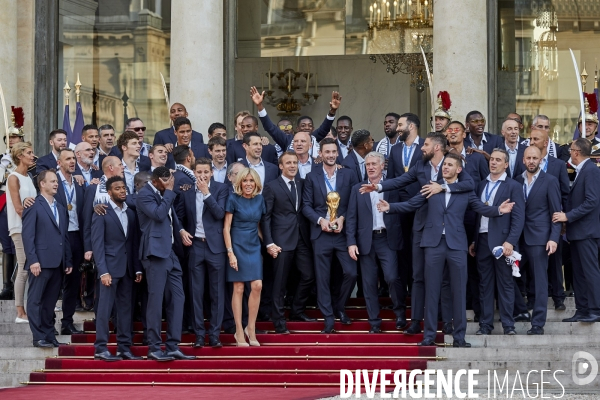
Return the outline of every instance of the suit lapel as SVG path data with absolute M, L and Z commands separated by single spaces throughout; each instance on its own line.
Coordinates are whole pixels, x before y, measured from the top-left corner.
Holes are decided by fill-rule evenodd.
M 292 205 L 292 206 L 295 210 L 295 205 L 292 198 L 291 191 L 287 186 L 287 185 L 282 177 L 281 176 L 277 178 L 278 183 L 283 191 L 285 192 Z
M 118 227 L 121 233 L 125 236 L 126 234 L 123 229 L 122 223 L 116 214 L 116 213 L 112 208 L 110 205 L 109 206 L 107 209 L 107 215 L 109 215 L 114 221 Z
M 41 202 L 42 206 L 45 210 L 52 221 L 57 228 L 59 228 L 59 227 L 56 221 L 53 210 L 51 210 L 50 206 L 44 197 L 40 195 L 41 198 L 39 199 Z M 57 211 L 58 213 L 58 208 Z
M 318 171 L 317 176 L 318 184 L 321 189 L 324 198 L 326 199 L 327 195 L 327 188 L 324 180 L 326 179 L 324 170 L 321 168 L 316 171 Z
M 501 181 L 496 191 L 494 198 L 494 205 L 497 206 L 499 205 L 500 198 L 502 198 L 508 186 L 506 180 L 505 181 Z M 492 184 L 489 189 L 490 191 L 493 186 Z
M 538 177 L 534 183 L 532 188 L 529 194 L 528 199 L 534 197 L 539 190 L 540 186 L 542 185 L 545 178 L 545 173 L 541 170 L 540 173 Z

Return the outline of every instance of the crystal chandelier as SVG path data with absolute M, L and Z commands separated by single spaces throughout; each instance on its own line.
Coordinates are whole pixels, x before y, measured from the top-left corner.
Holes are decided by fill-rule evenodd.
M 541 72 L 544 79 L 552 81 L 558 78 L 558 44 L 557 40 L 558 24 L 557 14 L 552 6 L 540 11 L 535 21 L 536 27 L 544 29 L 549 29 L 542 33 L 534 44 L 534 49 L 535 53 L 534 60 L 534 64 Z

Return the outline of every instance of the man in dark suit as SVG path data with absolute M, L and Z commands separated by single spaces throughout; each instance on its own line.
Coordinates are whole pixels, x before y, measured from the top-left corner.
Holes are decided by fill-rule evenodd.
M 159 131 L 155 135 L 153 145 L 161 144 L 165 146 L 170 153 L 176 145 L 177 139 L 174 127 L 170 127 Z M 188 118 L 188 113 L 184 105 L 180 103 L 174 103 L 171 107 L 169 116 L 173 125 L 177 118 L 182 117 Z M 202 134 L 193 130 L 192 132 L 191 140 L 198 143 L 204 143 Z
M 600 212 L 598 205 L 600 201 L 600 170 L 590 159 L 592 152 L 592 143 L 584 138 L 579 138 L 570 145 L 571 163 L 575 168 L 577 174 L 570 191 L 565 212 L 556 212 L 553 217 L 553 222 L 566 222 L 566 234 L 571 246 L 571 251 L 576 310 L 575 316 L 563 320 L 563 322 L 600 322 L 600 293 L 598 289 L 600 285 L 600 270 L 598 262 L 598 241 L 600 234 L 598 223 Z
M 548 148 L 552 148 L 549 144 L 549 140 L 548 131 L 544 129 L 533 128 L 531 132 L 529 145 L 537 147 L 541 152 L 540 168 L 546 173 L 555 177 L 559 183 L 561 195 L 561 209 L 566 211 L 567 202 L 570 189 L 570 183 L 565 162 L 558 158 L 549 154 Z M 565 243 L 561 237 L 558 242 L 557 250 L 549 256 L 548 267 L 548 281 L 551 287 L 551 294 L 554 304 L 556 310 L 565 310 L 564 300 L 566 295 L 564 291 L 564 284 L 562 254 L 562 250 Z M 544 126 L 550 121 L 544 120 L 538 115 L 539 120 L 538 125 Z M 531 294 L 535 295 L 535 289 L 528 285 L 528 299 Z
M 204 290 L 207 276 L 210 296 L 210 327 L 208 331 L 209 345 L 214 348 L 223 347 L 219 339 L 224 310 L 225 295 L 226 249 L 222 233 L 225 210 L 228 193 L 226 185 L 212 180 L 212 164 L 209 158 L 198 158 L 195 163 L 194 170 L 196 181 L 194 189 L 181 192 L 179 196 L 181 200 L 177 205 L 177 214 L 181 221 L 183 227 L 189 232 L 194 232 L 188 260 L 189 290 L 193 306 L 193 319 L 192 324 L 196 337 L 194 347 L 204 347 L 206 331 L 204 320 Z
M 173 151 L 177 146 L 187 146 L 192 150 L 195 157 L 200 157 L 211 158 L 207 145 L 201 142 L 196 142 L 192 140 L 193 135 L 192 126 L 190 120 L 184 117 L 180 117 L 175 120 L 174 126 L 175 134 L 177 139 L 173 146 L 174 146 L 173 150 L 169 152 L 166 166 L 172 169 L 174 169 L 177 163 L 174 159 Z
M 417 209 L 427 202 L 428 204 L 425 227 L 420 245 L 425 249 L 425 256 L 427 273 L 425 277 L 426 293 L 425 307 L 426 311 L 425 330 L 421 345 L 433 346 L 437 330 L 437 318 L 443 272 L 446 266 L 452 272 L 449 274 L 452 294 L 452 316 L 454 327 L 453 334 L 454 340 L 453 347 L 472 347 L 465 341 L 466 323 L 466 283 L 467 275 L 466 260 L 468 244 L 464 224 L 464 215 L 468 206 L 492 219 L 510 211 L 514 205 L 505 201 L 497 206 L 490 206 L 482 203 L 472 191 L 460 193 L 448 191 L 431 196 L 428 200 L 419 194 L 407 202 L 395 204 L 389 204 L 381 199 L 379 209 L 385 212 L 403 212 Z M 462 168 L 462 159 L 458 154 L 450 153 L 443 160 L 442 174 L 446 186 L 455 183 Z
M 63 273 L 70 274 L 73 266 L 71 258 L 71 251 L 67 235 L 69 217 L 66 209 L 54 199 L 59 183 L 54 170 L 41 171 L 37 178 L 40 193 L 31 207 L 25 208 L 23 215 L 23 237 L 29 238 L 23 242 L 27 261 L 24 268 L 29 271 L 27 309 L 34 347 L 59 347 L 60 343 L 56 339 L 53 326 L 54 308 L 59 296 Z
M 323 168 L 318 168 L 308 174 L 305 180 L 303 196 L 303 213 L 311 225 L 311 238 L 314 254 L 315 273 L 317 285 L 317 299 L 318 305 L 325 319 L 324 333 L 332 333 L 334 325 L 334 315 L 345 324 L 350 324 L 352 320 L 345 314 L 345 305 L 350 296 L 356 282 L 357 272 L 356 262 L 350 258 L 347 249 L 347 242 L 345 236 L 344 225 L 351 189 L 358 182 L 353 172 L 345 168 L 337 170 L 336 161 L 338 156 L 336 142 L 332 139 L 326 138 L 321 141 L 320 156 L 323 160 Z M 333 306 L 330 291 L 330 274 L 332 259 L 334 255 L 339 259 L 343 272 L 343 279 L 339 295 Z M 336 217 L 329 212 L 328 204 L 336 205 L 335 197 L 328 202 L 327 197 L 330 192 L 337 192 L 338 196 Z
M 376 191 L 387 191 L 398 190 L 416 182 L 421 186 L 421 193 L 427 196 L 438 193 L 444 190 L 449 190 L 453 193 L 468 192 L 472 191 L 474 187 L 472 178 L 465 171 L 460 171 L 458 182 L 446 185 L 440 172 L 446 151 L 446 137 L 440 133 L 430 133 L 421 148 L 422 158 L 411 168 L 405 173 L 393 179 L 388 179 L 376 185 L 371 184 L 365 185 L 360 189 L 361 193 Z M 422 332 L 420 323 L 424 317 L 425 288 L 424 283 L 425 267 L 424 252 L 421 246 L 421 239 L 427 215 L 427 202 L 415 212 L 412 235 L 412 251 L 413 279 L 411 295 L 411 325 L 404 333 L 409 334 L 416 334 Z
M 380 141 L 374 143 L 374 150 L 383 154 L 386 160 L 386 170 L 387 168 L 387 160 L 389 159 L 393 146 L 401 143 L 400 138 L 400 131 L 398 131 L 398 125 L 400 117 L 397 113 L 390 112 L 386 114 L 384 121 L 384 129 L 385 137 Z M 384 168 L 384 178 L 386 175 L 386 171 Z
M 353 148 L 343 160 L 342 165 L 343 166 L 355 172 L 357 181 L 362 181 L 366 179 L 366 170 L 364 157 L 373 150 L 373 140 L 369 131 L 361 129 L 352 133 L 351 142 Z
M 378 298 L 378 260 L 381 265 L 385 281 L 388 286 L 393 305 L 393 310 L 396 316 L 396 329 L 402 329 L 406 327 L 405 305 L 406 289 L 399 277 L 397 253 L 402 247 L 403 243 L 401 231 L 396 228 L 400 225 L 400 214 L 384 214 L 376 209 L 380 199 L 384 199 L 389 202 L 399 202 L 399 191 L 379 193 L 375 192 L 363 195 L 359 193 L 360 183 L 352 188 L 347 214 L 346 233 L 348 249 L 351 258 L 356 261 L 360 260 L 361 277 L 363 282 L 362 286 L 371 328 L 370 333 L 381 333 L 379 313 L 380 309 Z M 385 156 L 378 152 L 371 152 L 365 156 L 365 164 L 368 180 L 360 182 L 377 184 L 382 180 L 385 163 Z M 353 134 L 359 134 L 360 130 Z
M 51 169 L 57 169 L 57 164 L 58 156 L 61 150 L 67 147 L 67 132 L 62 129 L 56 129 L 51 132 L 49 136 L 49 142 L 51 149 L 50 153 L 37 159 L 36 164 L 36 175 L 38 175 L 41 171 Z
M 351 142 L 350 142 L 353 130 L 353 124 L 352 119 L 348 116 L 344 115 L 339 117 L 336 123 L 336 131 L 337 135 L 336 140 L 336 145 L 338 149 L 338 158 L 337 162 L 340 163 L 348 154 L 351 150 Z
M 125 203 L 127 196 L 126 184 L 123 178 L 118 175 L 107 180 L 106 187 L 110 200 L 105 215 L 93 214 L 91 233 L 97 271 L 100 284 L 98 294 L 98 309 L 96 315 L 96 339 L 94 344 L 95 350 L 94 358 L 105 361 L 132 360 L 140 360 L 143 358 L 133 355 L 130 350 L 132 343 L 132 318 L 133 282 L 140 283 L 142 279 L 142 270 L 138 255 L 137 221 L 134 211 L 129 209 Z M 109 319 L 115 304 L 117 319 L 117 355 L 112 355 L 107 347 L 109 336 Z
M 293 141 L 294 135 L 286 134 L 274 124 L 269 117 L 263 105 L 264 93 L 261 94 L 255 87 L 251 87 L 250 91 L 252 100 L 257 107 L 259 117 L 264 129 L 273 139 L 283 151 L 290 150 L 294 150 Z M 311 134 L 319 141 L 323 139 L 330 131 L 337 110 L 341 102 L 341 96 L 335 90 L 332 94 L 332 99 L 330 103 L 330 109 L 325 119 L 319 128 L 314 129 L 312 118 L 305 116 L 300 116 L 296 122 L 296 132 L 302 131 L 306 131 Z M 310 124 L 308 130 L 304 127 L 300 128 L 305 122 Z
M 260 136 L 256 132 L 251 132 L 244 135 L 243 142 L 243 147 L 245 151 L 245 156 L 240 162 L 245 166 L 255 170 L 258 174 L 261 180 L 263 187 L 269 182 L 276 179 L 279 175 L 279 170 L 277 166 L 263 159 L 262 155 L 263 147 Z
M 97 184 L 97 181 L 103 174 L 101 169 L 96 169 L 93 164 L 94 148 L 89 143 L 84 141 L 77 144 L 74 149 L 76 161 L 74 176 L 82 176 L 84 180 L 84 184 L 86 187 L 92 184 Z
M 504 139 L 504 147 L 509 155 L 509 166 L 506 172 L 511 180 L 522 174 L 525 170 L 525 167 L 522 161 L 524 152 L 526 146 L 519 144 L 519 126 L 518 122 L 512 119 L 506 119 L 502 124 L 501 132 Z
M 488 178 L 480 183 L 477 193 L 483 203 L 498 206 L 508 199 L 516 203 L 511 214 L 491 219 L 480 215 L 476 231 L 475 242 L 470 245 L 469 251 L 472 256 L 476 257 L 480 280 L 481 312 L 479 322 L 480 328 L 477 332 L 478 335 L 489 335 L 493 329 L 494 307 L 494 292 L 496 287 L 498 292 L 498 302 L 501 320 L 504 330 L 504 334 L 515 335 L 513 312 L 515 300 L 515 284 L 512 275 L 512 270 L 505 260 L 518 246 L 524 223 L 524 200 L 522 186 L 515 181 L 507 177 L 506 169 L 509 163 L 509 155 L 502 147 L 493 150 L 490 156 L 490 174 Z M 500 245 L 503 250 L 502 256 L 497 259 L 492 250 Z
M 266 208 L 261 224 L 264 240 L 268 254 L 273 258 L 273 268 L 274 272 L 273 281 L 271 316 L 276 333 L 289 334 L 286 325 L 284 311 L 284 300 L 289 272 L 295 264 L 300 274 L 290 316 L 290 320 L 316 321 L 304 314 L 305 305 L 315 281 L 308 223 L 302 213 L 302 197 L 304 181 L 298 177 L 298 157 L 293 151 L 285 151 L 280 158 L 279 167 L 283 174 L 267 184 L 263 192 Z
M 184 298 L 181 267 L 178 259 L 173 250 L 173 246 L 176 240 L 182 240 L 184 245 L 190 246 L 192 237 L 181 227 L 173 206 L 173 202 L 176 196 L 173 190 L 175 179 L 167 167 L 159 167 L 153 171 L 152 180 L 139 191 L 136 201 L 136 209 L 142 234 L 139 253 L 146 275 L 148 286 L 148 302 L 146 319 L 148 327 L 148 358 L 160 361 L 169 361 L 175 359 L 195 359 L 195 356 L 187 356 L 180 351 L 178 345 L 181 339 Z M 168 329 L 167 327 L 166 352 L 161 351 L 161 333 L 163 296 L 166 302 Z
M 115 145 L 115 131 L 113 126 L 109 124 L 105 124 L 98 128 L 99 134 L 99 143 L 98 147 L 100 155 L 99 158 L 100 166 L 105 156 L 119 156 L 120 152 Z M 141 148 L 144 148 L 144 145 L 148 146 L 150 145 L 146 144 L 140 143 Z M 126 130 L 133 130 L 128 128 L 126 123 Z M 139 154 L 142 154 L 141 149 Z
M 125 131 L 131 131 L 135 132 L 138 136 L 140 147 L 140 155 L 144 156 L 149 157 L 151 145 L 144 142 L 145 133 L 147 128 L 141 119 L 137 117 L 133 117 L 128 119 L 125 123 Z M 100 136 L 102 136 L 102 126 L 100 129 Z M 113 153 L 107 155 L 118 155 Z M 117 148 L 117 153 L 121 153 L 120 152 Z M 99 141 L 102 142 L 102 139 Z
M 84 250 L 82 234 L 83 230 L 83 219 L 84 187 L 76 182 L 73 175 L 75 168 L 75 156 L 73 150 L 65 148 L 59 152 L 57 177 L 59 182 L 55 198 L 68 212 L 68 231 L 67 235 L 72 255 L 72 262 L 75 267 L 71 274 L 65 275 L 63 281 L 63 296 L 62 308 L 63 314 L 61 324 L 61 334 L 66 335 L 84 333 L 73 326 L 73 316 L 78 305 L 81 307 L 81 274 L 79 267 L 84 259 Z M 86 300 L 93 302 L 93 297 Z
M 232 163 L 238 161 L 243 161 L 246 157 L 246 151 L 243 145 L 243 136 L 242 140 L 234 140 L 228 142 L 227 151 L 227 156 L 226 158 L 228 163 Z M 262 150 L 262 159 L 276 166 L 278 162 L 277 157 L 277 152 L 274 146 L 259 136 L 261 138 Z M 247 133 L 254 133 L 258 135 L 258 119 L 253 116 L 249 115 L 244 117 L 241 123 L 241 130 L 244 137 Z
M 140 155 L 140 147 L 138 137 L 136 133 L 131 131 L 126 131 L 120 135 L 117 142 L 117 146 L 121 153 L 121 157 L 123 166 L 124 178 L 126 182 L 129 194 L 134 192 L 134 175 L 141 171 L 149 171 L 151 168 L 151 163 L 148 157 Z
M 469 134 L 467 138 L 467 148 L 471 151 L 479 152 L 481 154 L 488 160 L 491 153 L 495 148 L 502 148 L 503 144 L 503 137 L 484 131 L 486 123 L 485 117 L 478 111 L 470 111 L 466 117 L 466 125 L 469 131 Z
M 521 248 L 533 274 L 528 277 L 528 281 L 533 283 L 535 299 L 532 318 L 532 328 L 526 333 L 530 335 L 540 335 L 544 333 L 543 328 L 546 323 L 548 290 L 548 257 L 556 251 L 560 237 L 561 223 L 552 223 L 552 218 L 555 212 L 561 212 L 561 194 L 558 181 L 555 177 L 546 173 L 540 167 L 542 153 L 536 146 L 530 146 L 525 151 L 523 161 L 527 171 L 516 177 L 516 181 L 522 185 L 525 198 L 525 220 L 523 234 L 521 238 Z
M 90 144 L 94 151 L 92 158 L 93 162 L 92 163 L 95 169 L 99 169 L 101 166 L 99 147 L 99 135 L 97 126 L 93 124 L 87 124 L 82 129 L 82 141 Z

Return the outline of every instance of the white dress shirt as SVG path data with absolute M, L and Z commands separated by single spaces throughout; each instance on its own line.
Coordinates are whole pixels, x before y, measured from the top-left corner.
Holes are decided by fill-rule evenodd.
M 495 195 L 501 183 L 494 187 L 497 181 L 506 181 L 507 175 L 505 171 L 500 178 L 496 181 L 492 181 L 490 175 L 486 178 L 488 182 L 481 195 L 481 201 L 485 203 L 486 202 L 490 205 L 494 204 Z M 479 233 L 488 233 L 489 218 L 482 216 L 480 224 Z M 487 189 L 487 195 L 489 195 L 489 198 L 486 197 L 486 187 Z
M 302 179 L 305 179 L 306 175 L 312 170 L 312 158 L 309 156 L 306 163 L 301 163 L 303 162 L 298 161 L 298 171 Z
M 125 181 L 130 193 L 134 193 L 134 179 L 135 175 L 139 172 L 138 160 L 135 161 L 135 169 L 132 173 L 129 169 L 124 160 L 122 160 Z
M 57 224 L 60 228 L 60 217 L 58 212 L 57 203 L 56 199 L 53 196 L 53 201 L 51 202 L 49 201 L 44 197 L 46 200 L 49 206 Z
M 204 229 L 202 215 L 203 215 L 204 203 L 205 199 L 211 195 L 210 192 L 205 196 L 199 189 L 195 188 L 196 199 L 195 203 L 196 209 L 196 225 L 194 237 L 199 238 L 205 238 L 206 234 Z M 210 189 L 210 180 L 208 186 Z
M 540 174 L 541 168 L 539 168 L 537 173 L 533 176 L 531 183 L 528 182 L 527 170 L 522 173 L 522 176 L 524 180 L 524 191 L 526 194 L 525 198 L 526 202 L 532 188 Z
M 505 148 L 509 155 L 509 169 L 511 173 L 511 176 L 514 176 L 514 170 L 516 165 L 516 161 L 518 150 L 518 142 L 517 144 L 514 149 L 514 150 L 509 147 L 509 146 L 505 144 Z
M 437 164 L 437 168 L 430 159 L 429 163 L 431 167 L 431 180 L 434 182 L 436 182 L 438 178 L 438 174 L 441 170 L 442 164 L 443 166 L 443 159 L 444 161 L 443 157 L 442 159 L 438 165 Z
M 371 202 L 371 211 L 373 219 L 373 231 L 377 230 L 386 229 L 383 216 L 385 214 L 377 210 L 377 205 L 379 201 L 384 199 L 384 195 L 382 192 L 378 192 L 374 191 L 369 193 Z
M 575 182 L 583 166 L 589 159 L 590 158 L 587 158 L 585 159 L 575 167 L 576 175 L 574 181 Z

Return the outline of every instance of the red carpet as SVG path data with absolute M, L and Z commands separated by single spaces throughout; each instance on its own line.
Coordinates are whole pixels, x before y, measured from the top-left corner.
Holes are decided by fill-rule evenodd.
M 193 394 L 194 398 L 218 398 L 241 394 L 245 399 L 284 398 L 297 399 L 326 397 L 339 394 L 339 369 L 408 369 L 426 369 L 428 361 L 436 360 L 436 348 L 415 346 L 422 339 L 422 335 L 407 336 L 395 329 L 395 318 L 392 310 L 382 310 L 382 334 L 368 334 L 369 326 L 363 299 L 352 299 L 347 314 L 355 320 L 349 327 L 336 322 L 337 334 L 319 334 L 324 322 L 288 322 L 289 335 L 265 334 L 256 336 L 262 346 L 241 348 L 234 346 L 234 337 L 230 334 L 221 334 L 222 349 L 203 348 L 191 348 L 195 335 L 183 335 L 181 348 L 184 353 L 197 356 L 196 360 L 186 361 L 158 362 L 149 360 L 137 361 L 123 361 L 110 363 L 93 360 L 95 333 L 94 322 L 85 322 L 86 333 L 72 336 L 72 344 L 59 347 L 59 357 L 46 359 L 45 370 L 30 373 L 32 387 L 0 393 L 0 398 L 45 398 L 32 393 L 42 384 L 46 392 L 56 394 L 63 384 L 73 385 L 66 391 L 60 391 L 62 400 L 68 399 L 61 394 L 78 392 L 84 386 L 86 399 L 102 395 L 103 400 L 113 395 L 120 397 L 130 396 L 149 398 L 161 396 L 169 389 L 169 396 Z M 147 347 L 141 345 L 142 333 L 135 333 L 132 353 L 142 356 L 147 355 Z M 259 329 L 274 330 L 271 322 L 257 323 Z M 115 353 L 115 335 L 111 335 L 109 349 Z M 322 317 L 317 310 L 310 310 L 306 313 L 315 317 Z M 443 336 L 440 332 L 435 341 L 442 344 Z M 141 332 L 142 324 L 136 323 L 134 329 Z M 388 304 L 390 299 L 383 299 L 382 304 Z M 98 384 L 120 385 L 105 387 Z

